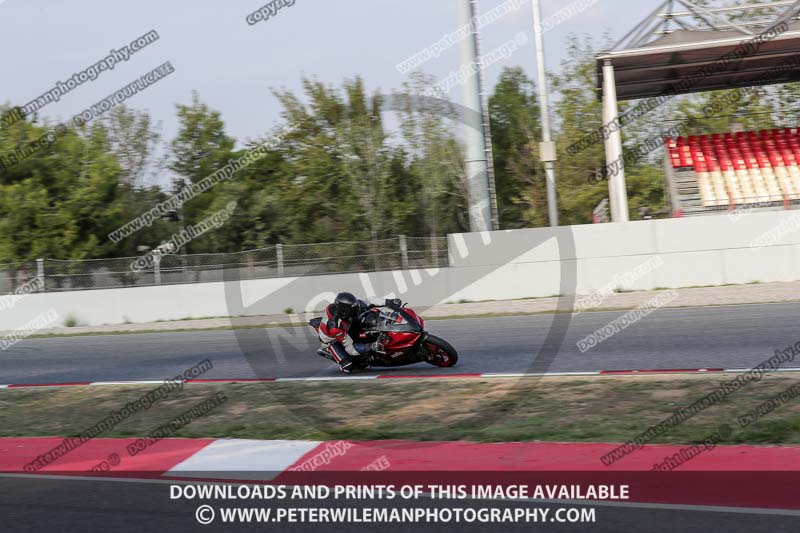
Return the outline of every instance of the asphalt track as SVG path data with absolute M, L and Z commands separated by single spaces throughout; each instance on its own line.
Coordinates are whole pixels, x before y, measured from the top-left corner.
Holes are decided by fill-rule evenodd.
M 287 506 L 286 502 L 276 503 L 270 500 L 244 501 L 212 501 L 170 500 L 169 484 L 131 481 L 87 481 L 63 479 L 0 478 L 0 510 L 5 531 L 79 531 L 83 533 L 113 531 L 117 532 L 164 531 L 172 532 L 277 530 L 286 531 L 366 531 L 377 529 L 387 532 L 404 531 L 454 531 L 483 532 L 544 530 L 552 532 L 585 531 L 610 533 L 624 531 L 649 532 L 710 532 L 743 533 L 768 532 L 772 533 L 797 531 L 798 515 L 783 515 L 755 510 L 734 510 L 726 511 L 699 509 L 605 506 L 582 505 L 596 510 L 594 523 L 443 524 L 265 524 L 214 524 L 202 526 L 195 521 L 195 509 L 203 503 L 212 503 L 216 506 L 245 508 Z M 443 501 L 419 500 L 417 507 L 540 507 L 553 509 L 554 505 L 540 503 L 491 501 Z M 352 501 L 351 507 L 385 507 L 386 502 Z M 325 506 L 315 502 L 295 501 L 293 507 Z
M 460 350 L 461 363 L 453 369 L 439 369 L 423 364 L 395 369 L 380 369 L 380 373 L 464 373 L 548 371 L 553 372 L 623 369 L 744 368 L 754 366 L 800 339 L 796 318 L 800 303 L 658 310 L 583 354 L 576 348 L 577 341 L 622 315 L 622 311 L 579 314 L 567 321 L 564 315 L 508 317 L 430 321 L 427 329 L 451 341 Z M 111 380 L 159 380 L 170 377 L 209 357 L 215 366 L 204 378 L 339 376 L 333 365 L 313 354 L 316 344 L 309 328 L 288 329 L 213 331 L 58 338 L 26 339 L 0 355 L 0 383 L 40 383 Z M 8 531 L 135 531 L 219 531 L 267 529 L 267 524 L 217 524 L 201 527 L 194 518 L 198 502 L 169 499 L 168 484 L 132 480 L 114 481 L 7 477 L 0 475 L 0 529 Z M 380 524 L 381 531 L 526 531 L 534 530 L 618 532 L 724 531 L 729 533 L 797 531 L 798 515 L 738 509 L 596 506 L 595 524 L 417 524 Z M 281 531 L 371 531 L 376 525 L 354 524 L 280 524 Z M 230 502 L 232 507 L 273 507 L 277 504 L 266 502 Z M 481 503 L 490 507 L 529 506 L 533 504 L 494 501 Z M 536 355 L 556 354 L 550 363 L 536 365 Z M 800 367 L 799 361 L 785 363 L 787 367 Z M 440 502 L 425 502 L 425 506 L 446 505 Z M 552 345 L 542 346 L 549 333 Z M 358 508 L 371 502 L 358 502 Z
M 800 340 L 800 303 L 659 309 L 582 354 L 575 343 L 622 315 L 624 311 L 583 313 L 574 316 L 548 315 L 442 320 L 428 321 L 426 329 L 448 340 L 460 351 L 460 363 L 452 369 L 439 369 L 425 364 L 378 370 L 382 374 L 496 373 L 561 372 L 634 369 L 751 368 L 773 355 L 775 350 L 784 348 Z M 158 380 L 173 377 L 208 357 L 215 366 L 203 378 L 331 377 L 341 375 L 330 362 L 315 355 L 316 340 L 310 327 L 293 328 L 255 329 L 25 339 L 0 355 L 0 384 L 53 383 L 83 381 Z M 788 361 L 783 367 L 800 367 L 800 361 Z

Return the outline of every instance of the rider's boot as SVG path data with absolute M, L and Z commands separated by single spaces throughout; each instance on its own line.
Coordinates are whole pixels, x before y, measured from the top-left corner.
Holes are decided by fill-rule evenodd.
M 345 374 L 351 374 L 355 368 L 353 359 L 348 356 L 342 358 L 339 362 L 340 371 Z
M 350 374 L 356 368 L 353 359 L 345 353 L 343 349 L 337 350 L 336 346 L 326 346 L 324 345 L 318 349 L 316 353 L 320 356 L 332 360 L 338 364 L 341 372 L 346 374 Z M 336 353 L 331 353 L 333 351 Z

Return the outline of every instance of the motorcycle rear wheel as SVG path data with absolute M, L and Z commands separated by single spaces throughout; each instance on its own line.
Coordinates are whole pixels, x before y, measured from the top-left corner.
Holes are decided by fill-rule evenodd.
M 421 347 L 421 350 L 424 360 L 431 365 L 444 368 L 454 366 L 458 361 L 458 354 L 454 347 L 445 340 L 430 334 Z

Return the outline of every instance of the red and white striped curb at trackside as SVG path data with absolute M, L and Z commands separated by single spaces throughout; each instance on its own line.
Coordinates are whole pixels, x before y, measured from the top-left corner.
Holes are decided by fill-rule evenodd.
M 296 485 L 303 484 L 347 485 L 382 484 L 488 485 L 503 486 L 547 484 L 567 486 L 629 485 L 628 503 L 695 506 L 800 511 L 800 499 L 792 488 L 800 478 L 800 446 L 719 446 L 680 465 L 678 475 L 652 470 L 653 465 L 680 454 L 682 445 L 645 445 L 620 461 L 605 467 L 600 459 L 620 445 L 611 443 L 506 442 L 500 443 L 381 441 L 318 441 L 166 438 L 147 446 L 138 446 L 137 438 L 94 438 L 31 473 L 25 467 L 63 443 L 60 437 L 0 438 L 0 476 L 47 476 L 135 480 L 165 483 L 188 483 L 201 482 Z M 101 472 L 96 466 L 109 463 Z
M 279 378 L 230 378 L 208 379 L 193 379 L 185 382 L 190 384 L 205 383 L 250 383 L 273 382 L 306 381 L 344 381 L 398 379 L 472 379 L 544 377 L 595 376 L 620 376 L 666 374 L 740 373 L 751 371 L 753 369 L 694 368 L 696 369 L 640 369 L 573 372 L 531 373 L 473 373 L 451 374 L 396 374 L 374 375 L 289 377 Z M 9 389 L 39 387 L 100 386 L 162 384 L 164 380 L 131 380 L 129 381 L 115 381 L 43 383 L 6 384 L 0 385 L 0 389 Z M 768 372 L 800 372 L 800 368 L 779 368 Z

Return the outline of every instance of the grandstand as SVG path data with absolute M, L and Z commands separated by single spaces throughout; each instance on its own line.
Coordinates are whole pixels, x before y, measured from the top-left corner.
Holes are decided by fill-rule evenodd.
M 673 216 L 695 215 L 712 213 L 722 208 L 731 210 L 741 206 L 756 209 L 771 209 L 788 208 L 800 198 L 800 141 L 797 128 L 778 129 L 670 138 L 666 137 L 665 174 L 669 187 Z
M 657 5 L 654 11 L 609 50 L 597 55 L 598 95 L 602 98 L 604 122 L 623 125 L 647 114 L 676 95 L 800 81 L 800 1 L 775 1 L 715 8 L 701 7 L 688 0 L 665 0 Z M 701 135 L 674 136 L 665 138 L 664 171 L 671 214 L 676 217 L 718 213 L 743 207 L 762 210 L 788 209 L 800 205 L 800 136 L 796 127 L 753 131 L 732 131 Z M 627 221 L 625 173 L 623 168 L 609 179 L 612 220 Z M 619 126 L 603 137 L 607 163 L 623 159 Z M 617 113 L 617 100 L 640 100 L 624 117 Z

